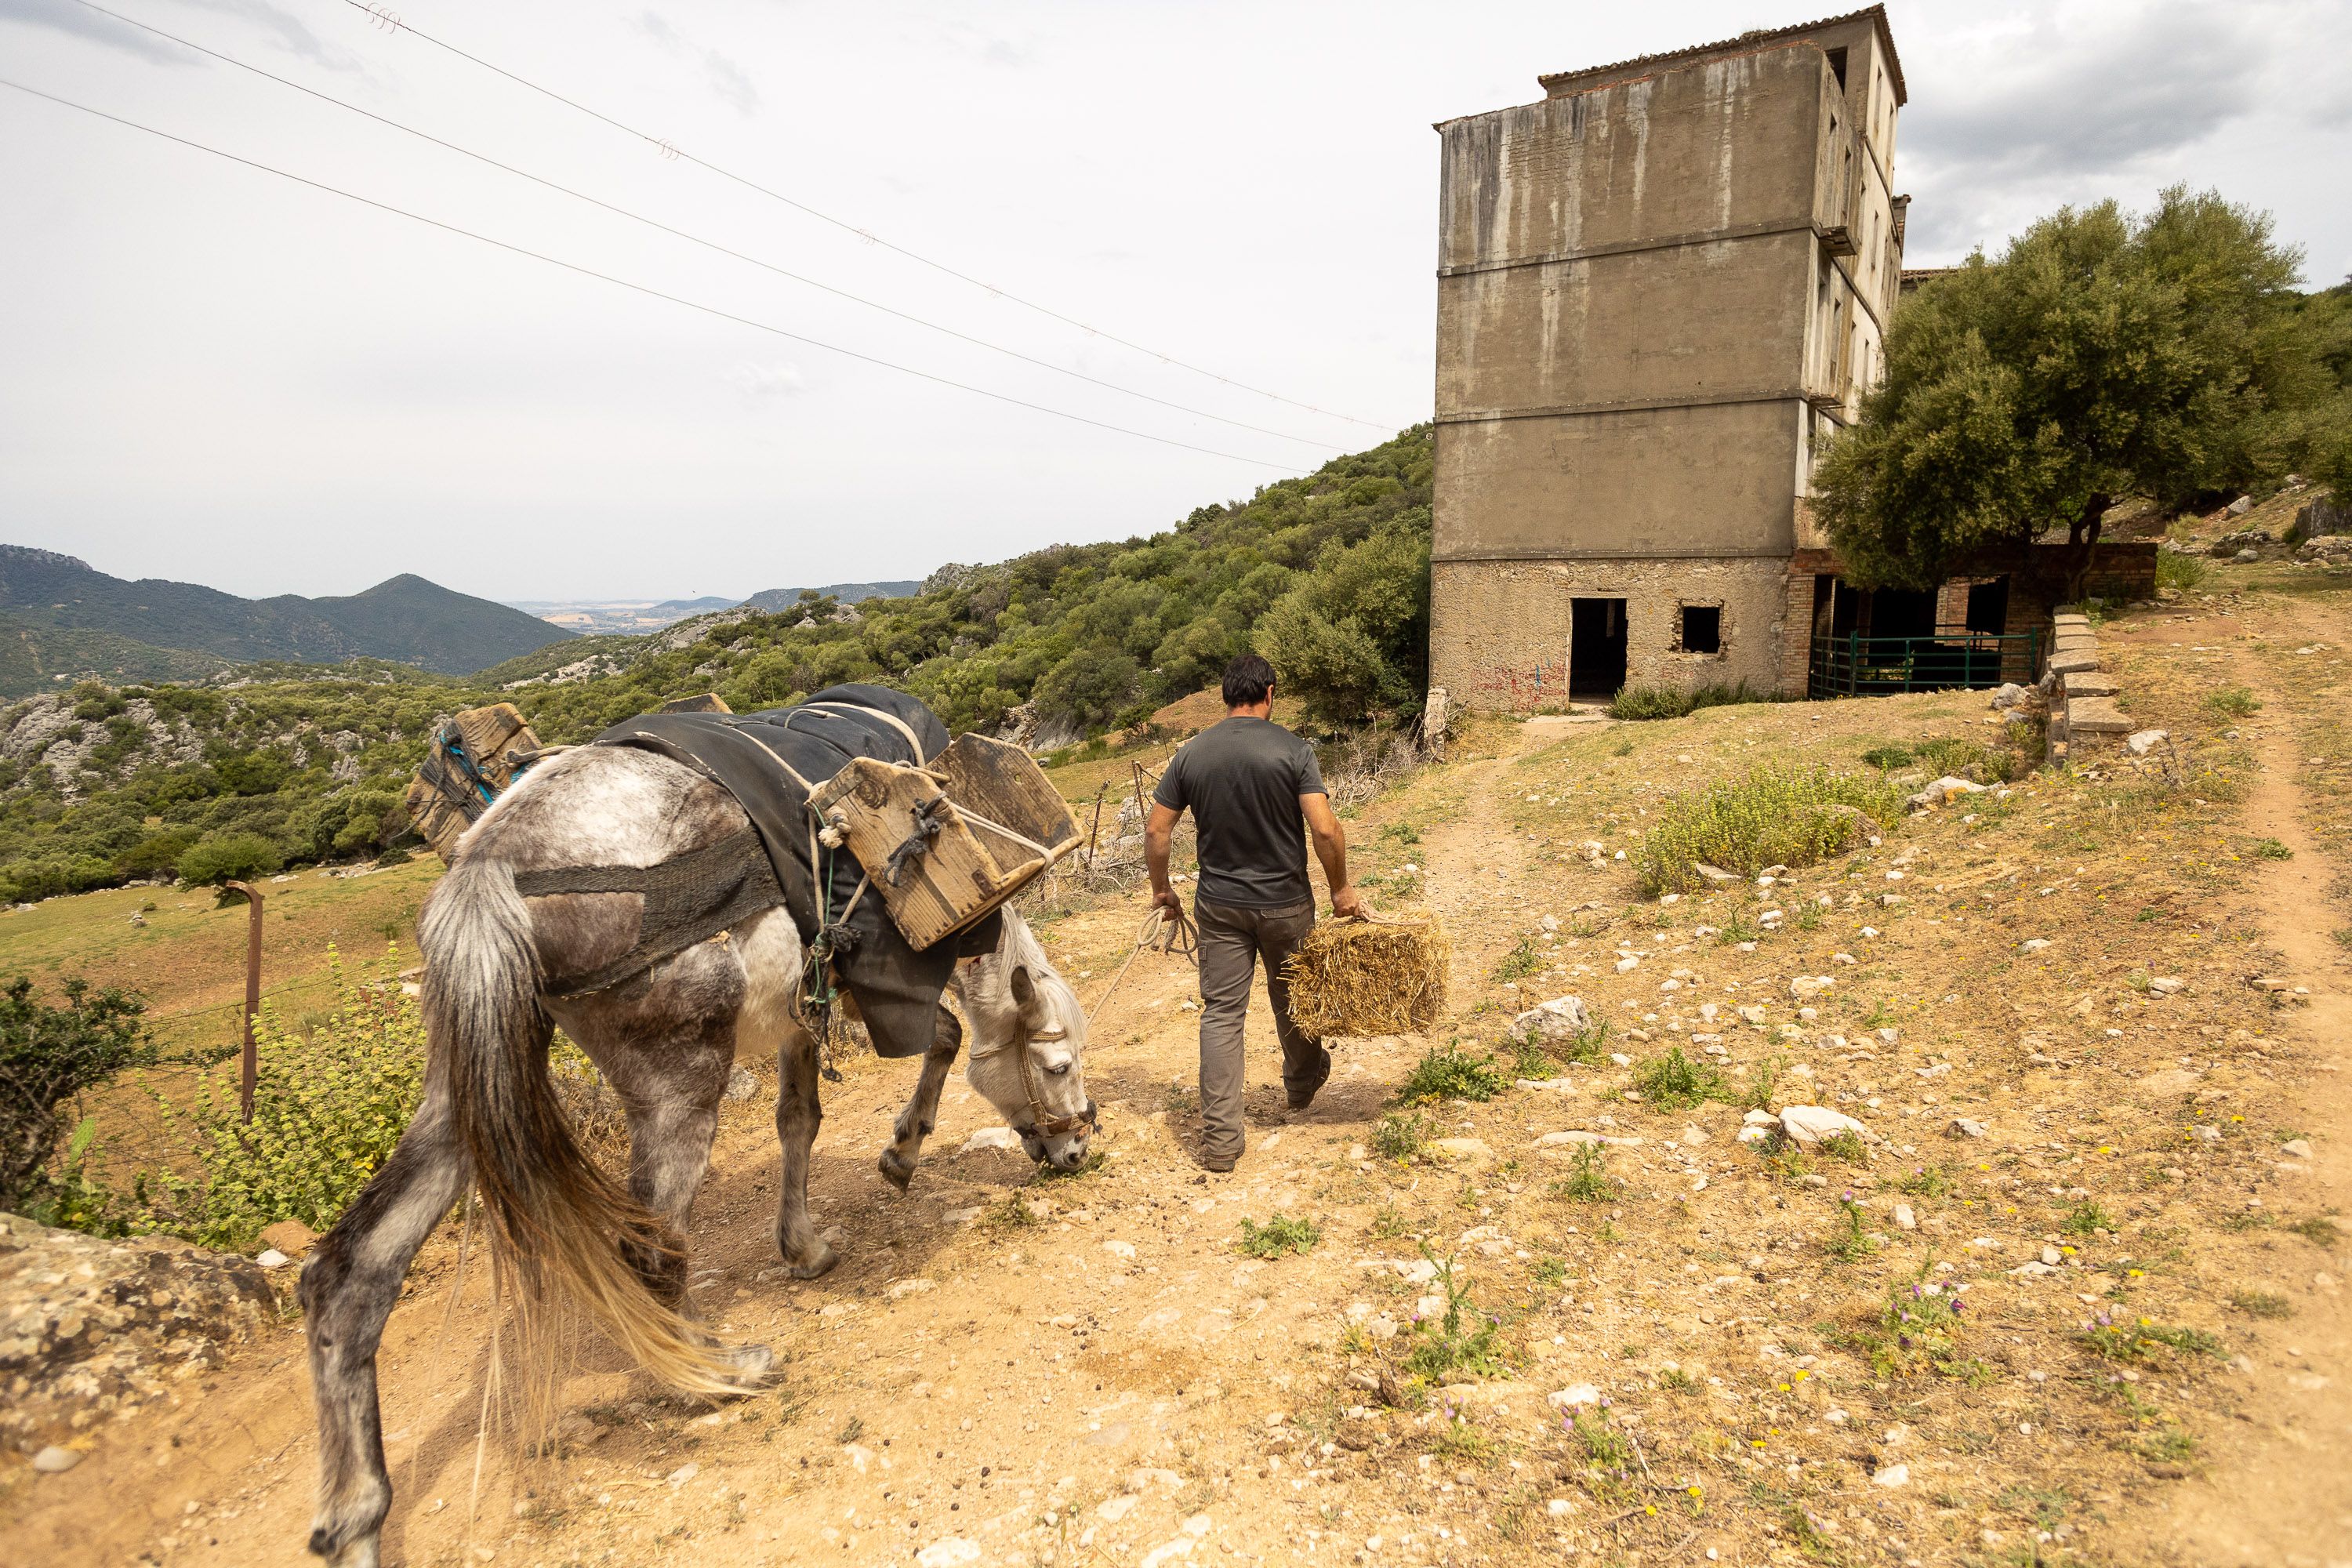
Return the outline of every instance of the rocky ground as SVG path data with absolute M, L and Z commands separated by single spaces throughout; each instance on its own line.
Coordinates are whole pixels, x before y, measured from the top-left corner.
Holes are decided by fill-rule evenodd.
M 396 1489 L 387 1562 L 991 1563 L 1430 1563 L 2327 1564 L 2352 1557 L 2344 1235 L 2352 867 L 2352 602 L 2309 572 L 2231 563 L 2171 606 L 2108 622 L 2133 715 L 2175 742 L 2151 761 L 2027 776 L 1916 816 L 1838 860 L 1664 903 L 1641 900 L 1624 861 L 1666 796 L 1769 759 L 1866 771 L 1863 752 L 1957 738 L 2002 743 L 1981 693 L 1716 710 L 1641 726 L 1572 719 L 1476 726 L 1454 754 L 1354 811 L 1349 829 L 1381 903 L 1437 912 L 1455 939 L 1454 1017 L 1435 1037 L 1349 1042 L 1313 1110 L 1285 1115 L 1263 1013 L 1254 1020 L 1253 1150 L 1230 1176 L 1192 1162 L 1192 976 L 1173 959 L 1140 958 L 1097 1017 L 1087 1071 L 1106 1119 L 1097 1169 L 1045 1180 L 989 1137 L 987 1108 L 957 1086 L 908 1197 L 872 1171 L 911 1068 L 866 1060 L 830 1091 L 813 1184 L 845 1262 L 814 1285 L 782 1280 L 772 1249 L 774 1142 L 758 1101 L 730 1107 L 695 1229 L 700 1298 L 729 1331 L 777 1346 L 784 1375 L 774 1394 L 718 1408 L 665 1398 L 583 1342 L 553 1458 L 478 1440 L 491 1313 L 479 1264 L 460 1274 L 454 1226 L 432 1242 L 384 1342 L 385 1436 Z M 89 1458 L 64 1474 L 7 1471 L 10 1560 L 291 1564 L 302 1560 L 313 1454 L 297 1325 L 138 1415 L 64 1436 Z M 1089 1002 L 1118 969 L 1142 910 L 1134 898 L 1049 911 L 1042 929 Z M 1574 1061 L 1516 1059 L 1501 1041 L 1523 1007 L 1568 993 L 1611 1029 Z M 1456 1042 L 1470 1058 L 1501 1049 L 1499 1088 L 1462 1080 L 1417 1109 L 1398 1098 L 1425 1052 Z M 1754 1106 L 1838 1112 L 1864 1131 L 1808 1145 L 1740 1136 Z

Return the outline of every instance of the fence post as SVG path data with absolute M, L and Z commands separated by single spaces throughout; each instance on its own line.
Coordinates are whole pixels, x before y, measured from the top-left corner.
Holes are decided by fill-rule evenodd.
M 249 908 L 248 942 L 240 1080 L 240 1104 L 243 1121 L 251 1122 L 257 1074 L 257 1056 L 255 1028 L 260 995 L 263 896 L 257 888 L 247 882 L 230 881 L 224 886 L 245 895 Z

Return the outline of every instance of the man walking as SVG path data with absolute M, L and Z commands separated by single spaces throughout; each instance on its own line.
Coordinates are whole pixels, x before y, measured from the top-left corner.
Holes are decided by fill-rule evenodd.
M 1292 1023 L 1282 966 L 1312 930 L 1316 910 L 1305 858 L 1309 835 L 1327 879 L 1336 916 L 1360 916 L 1362 900 L 1347 878 L 1345 834 L 1332 812 L 1311 745 L 1270 720 L 1276 672 L 1265 658 L 1250 653 L 1234 659 L 1223 673 L 1223 694 L 1229 716 L 1181 747 L 1162 775 L 1144 835 L 1154 906 L 1181 912 L 1181 900 L 1169 882 L 1172 830 L 1185 809 L 1192 810 L 1196 826 L 1199 876 L 1195 900 L 1203 1009 L 1200 1033 L 1202 1165 L 1213 1172 L 1230 1172 L 1244 1151 L 1244 1026 L 1254 969 L 1262 959 L 1284 1062 L 1283 1076 L 1291 1109 L 1305 1110 L 1330 1075 L 1330 1054 Z

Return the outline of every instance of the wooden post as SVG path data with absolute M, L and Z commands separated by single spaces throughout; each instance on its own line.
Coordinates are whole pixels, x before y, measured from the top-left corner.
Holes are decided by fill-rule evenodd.
M 255 1028 L 260 995 L 263 920 L 263 896 L 257 888 L 247 882 L 230 881 L 224 885 L 246 896 L 249 909 L 248 939 L 240 1082 L 240 1104 L 243 1121 L 251 1122 L 257 1076 L 257 1053 Z

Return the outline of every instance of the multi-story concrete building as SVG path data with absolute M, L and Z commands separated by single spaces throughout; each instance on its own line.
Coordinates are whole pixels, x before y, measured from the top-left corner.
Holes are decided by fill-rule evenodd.
M 1528 710 L 1611 695 L 1623 683 L 1684 687 L 1719 682 L 1802 694 L 1813 630 L 1837 625 L 1840 591 L 1805 506 L 1813 458 L 1824 437 L 1849 421 L 1882 363 L 1881 337 L 1899 291 L 1906 201 L 1894 192 L 1894 148 L 1906 85 L 1884 8 L 1541 79 L 1543 100 L 1443 123 L 1432 680 L 1472 708 Z M 1987 603 L 1960 609 L 2000 630 L 2001 611 Z M 1924 631 L 1935 631 L 1937 595 L 1923 595 Z

